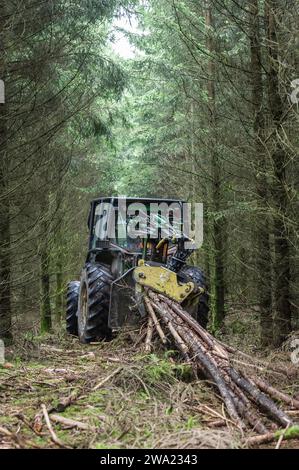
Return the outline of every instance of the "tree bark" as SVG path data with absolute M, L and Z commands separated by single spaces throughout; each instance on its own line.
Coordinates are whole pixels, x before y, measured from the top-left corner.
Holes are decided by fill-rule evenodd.
M 224 307 L 225 299 L 224 264 L 224 240 L 225 234 L 224 225 L 222 219 L 215 217 L 221 209 L 221 164 L 216 144 L 216 124 L 215 87 L 215 65 L 212 57 L 215 51 L 215 46 L 210 29 L 213 25 L 211 6 L 208 1 L 205 12 L 205 19 L 207 30 L 207 46 L 210 56 L 208 63 L 208 71 L 209 79 L 207 83 L 207 89 L 209 100 L 209 122 L 213 136 L 211 144 L 211 165 L 212 187 L 212 208 L 214 215 L 210 225 L 213 250 L 213 258 L 211 278 L 212 300 L 212 327 L 214 331 L 218 330 L 223 324 L 225 313 Z
M 264 347 L 272 345 L 273 337 L 272 301 L 271 274 L 271 249 L 269 237 L 269 227 L 271 227 L 271 223 L 267 214 L 268 208 L 268 191 L 266 175 L 265 129 L 264 88 L 263 82 L 262 67 L 259 10 L 259 4 L 258 0 L 252 0 L 249 11 L 250 27 L 250 42 L 251 64 L 252 88 L 253 125 L 255 150 L 257 159 L 256 172 L 256 188 L 258 200 L 258 214 L 256 231 L 257 245 L 257 269 L 258 273 L 257 280 L 258 295 L 260 312 L 261 343 Z
M 58 221 L 55 236 L 55 253 L 56 277 L 55 307 L 55 315 L 57 323 L 59 324 L 61 320 L 62 316 L 63 309 L 64 291 L 64 283 L 63 264 L 64 260 L 63 253 L 63 248 L 62 225 L 62 216 L 59 208 Z M 60 190 L 58 196 L 61 197 Z
M 49 257 L 47 244 L 43 243 L 40 254 L 41 272 L 41 333 L 50 332 L 52 325 L 51 313 L 50 294 L 50 287 L 49 264 Z
M 280 67 L 279 54 L 280 40 L 279 36 L 280 20 L 282 13 L 278 0 L 267 0 L 265 7 L 265 21 L 266 27 L 269 62 L 267 78 L 268 84 L 268 102 L 273 124 L 271 144 L 271 154 L 274 176 L 273 192 L 274 208 L 274 233 L 275 255 L 274 270 L 275 282 L 274 291 L 275 303 L 274 326 L 274 342 L 275 346 L 280 346 L 292 329 L 291 319 L 290 288 L 291 279 L 290 266 L 290 251 L 286 218 L 287 220 L 288 202 L 286 170 L 288 163 L 288 153 L 284 143 L 284 134 L 283 125 L 285 105 L 280 93 Z
M 62 263 L 58 258 L 56 265 L 56 290 L 55 309 L 56 319 L 59 324 L 60 322 L 62 317 L 63 303 L 63 270 Z
M 43 208 L 42 215 L 44 219 L 43 223 L 41 225 L 41 238 L 39 251 L 40 257 L 41 286 L 41 297 L 40 301 L 41 309 L 41 332 L 45 333 L 50 331 L 52 326 L 52 314 L 51 310 L 50 289 L 50 274 L 49 270 L 50 264 L 50 254 L 48 238 L 49 234 L 48 217 L 49 207 L 48 194 L 44 194 L 41 199 L 42 207 Z
M 8 178 L 7 137 L 7 102 L 0 103 L 0 338 L 6 342 L 10 342 L 12 338 L 11 329 L 11 293 L 10 270 L 10 208 L 9 199 L 7 194 L 8 184 Z M 6 68 L 5 59 L 4 31 L 5 27 L 4 21 L 5 15 L 5 4 L 2 0 L 0 3 L 0 31 L 1 35 L 0 40 L 0 78 L 5 85 Z

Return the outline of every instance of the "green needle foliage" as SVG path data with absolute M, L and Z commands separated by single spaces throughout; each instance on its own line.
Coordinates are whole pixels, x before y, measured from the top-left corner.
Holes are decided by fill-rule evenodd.
M 298 106 L 295 80 L 299 77 L 297 43 L 298 12 L 295 1 L 195 0 L 122 0 L 47 1 L 21 0 L 16 4 L 0 1 L 1 43 L 0 78 L 5 81 L 6 102 L 0 105 L 0 335 L 10 341 L 12 328 L 21 319 L 30 322 L 40 320 L 42 332 L 49 331 L 55 323 L 60 324 L 64 309 L 64 289 L 67 281 L 79 278 L 85 255 L 87 236 L 86 220 L 90 199 L 102 195 L 115 195 L 177 197 L 190 201 L 204 203 L 204 244 L 192 261 L 204 267 L 209 280 L 212 315 L 209 328 L 215 333 L 222 333 L 230 314 L 237 311 L 244 315 L 254 311 L 259 320 L 256 330 L 264 347 L 279 346 L 299 324 L 298 307 Z M 120 36 L 126 37 L 135 53 L 126 58 L 117 54 L 117 41 Z M 138 27 L 128 27 L 130 21 Z

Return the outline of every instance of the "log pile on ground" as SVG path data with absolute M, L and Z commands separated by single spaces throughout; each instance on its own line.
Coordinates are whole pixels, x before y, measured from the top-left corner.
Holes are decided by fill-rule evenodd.
M 175 343 L 177 348 L 182 354 L 185 361 L 191 364 L 195 374 L 199 373 L 211 382 L 218 392 L 226 407 L 227 412 L 231 420 L 242 430 L 249 427 L 259 434 L 269 437 L 269 433 L 275 435 L 275 429 L 281 428 L 286 429 L 291 428 L 294 424 L 290 416 L 282 408 L 283 404 L 292 409 L 299 409 L 299 400 L 296 400 L 276 389 L 256 375 L 254 364 L 249 364 L 250 373 L 240 370 L 235 364 L 234 358 L 236 350 L 220 342 L 200 326 L 179 304 L 162 295 L 148 289 L 144 301 L 148 314 L 148 321 L 145 348 L 148 353 L 151 349 L 153 333 L 156 332 L 163 344 L 166 345 L 170 336 Z

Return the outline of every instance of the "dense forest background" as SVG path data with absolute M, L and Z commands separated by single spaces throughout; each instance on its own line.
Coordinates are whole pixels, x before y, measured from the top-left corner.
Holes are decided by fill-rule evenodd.
M 134 0 L 65 0 L 51 1 L 22 0 L 7 2 L 0 2 L 0 77 L 5 86 L 5 102 L 0 105 L 0 336 L 8 341 L 24 321 L 30 319 L 45 332 L 62 321 L 64 313 L 64 291 L 67 281 L 78 278 L 87 249 L 87 218 L 90 199 L 102 195 L 181 197 L 189 201 L 203 202 L 205 207 L 205 244 L 193 261 L 203 266 L 209 280 L 211 299 L 210 329 L 215 332 L 221 329 L 232 311 L 255 312 L 262 346 L 280 346 L 291 331 L 299 327 L 298 198 L 298 99 L 298 3 L 294 0 Z M 126 36 L 135 52 L 129 58 L 118 55 L 115 44 L 120 35 Z M 138 27 L 123 29 L 120 25 L 131 20 Z

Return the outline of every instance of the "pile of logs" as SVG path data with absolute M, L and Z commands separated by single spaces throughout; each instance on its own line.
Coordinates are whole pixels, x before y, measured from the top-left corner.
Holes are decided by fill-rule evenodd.
M 227 412 L 231 420 L 242 430 L 248 426 L 259 434 L 265 435 L 275 428 L 274 423 L 285 429 L 294 424 L 288 414 L 281 409 L 281 404 L 285 404 L 290 408 L 299 409 L 299 400 L 294 399 L 273 387 L 264 380 L 257 377 L 253 367 L 253 374 L 242 371 L 234 366 L 233 358 L 235 350 L 219 341 L 200 326 L 196 320 L 177 303 L 162 295 L 148 289 L 144 301 L 148 314 L 148 321 L 145 345 L 146 351 L 150 352 L 152 345 L 152 337 L 155 330 L 163 344 L 167 345 L 170 336 L 182 354 L 185 361 L 191 364 L 195 374 L 199 373 L 211 382 L 218 391 L 226 407 Z

